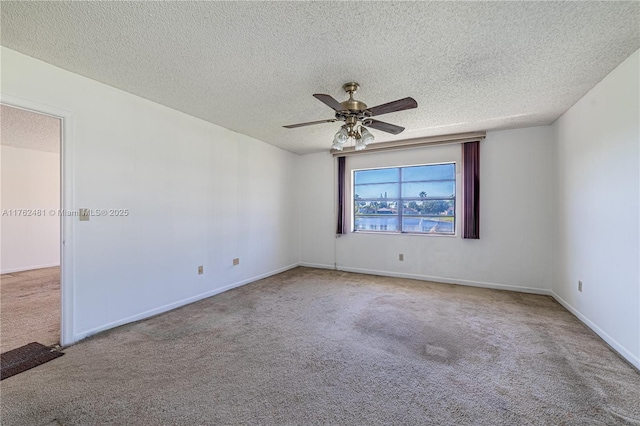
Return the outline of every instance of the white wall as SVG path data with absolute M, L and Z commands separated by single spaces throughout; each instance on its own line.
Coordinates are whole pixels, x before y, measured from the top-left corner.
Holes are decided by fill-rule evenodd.
M 327 153 L 301 156 L 299 172 L 299 203 L 301 230 L 301 263 L 312 266 L 333 267 L 344 270 L 424 279 L 497 288 L 546 293 L 551 289 L 552 255 L 551 251 L 553 207 L 549 201 L 553 183 L 552 154 L 552 136 L 549 126 L 516 130 L 489 132 L 481 145 L 481 236 L 480 240 L 465 240 L 460 237 L 460 220 L 456 237 L 422 235 L 390 235 L 351 233 L 335 239 L 335 186 L 328 188 L 335 179 L 335 160 Z M 461 154 L 460 144 L 347 157 L 347 171 L 359 168 L 419 164 L 448 161 L 460 162 Z M 404 254 L 404 262 L 397 260 L 400 253 Z M 308 194 L 313 194 L 312 202 Z
M 296 209 L 300 217 L 300 261 L 307 266 L 326 268 L 333 268 L 335 260 L 336 228 L 336 198 L 335 193 L 337 169 L 332 155 L 328 151 L 319 153 L 300 156 L 298 162 L 298 192 Z
M 74 298 L 74 340 L 113 326 L 145 317 L 291 267 L 297 264 L 298 218 L 294 211 L 292 195 L 295 191 L 295 167 L 297 156 L 272 146 L 28 57 L 2 47 L 2 94 L 68 111 L 73 115 L 72 146 L 64 148 L 64 159 L 73 171 L 73 190 L 67 196 L 75 208 L 108 209 L 129 209 L 127 217 L 93 217 L 87 222 L 72 221 L 73 268 Z M 197 275 L 197 265 L 204 265 L 204 275 Z M 232 267 L 232 258 L 240 257 L 240 265 Z
M 557 251 L 554 292 L 557 298 L 640 369 L 640 223 L 640 106 L 639 69 L 640 55 L 637 51 L 573 106 L 553 125 L 556 141 L 555 155 L 558 174 L 558 197 L 556 201 Z M 583 291 L 579 292 L 577 287 L 578 279 L 583 281 Z
M 60 206 L 60 155 L 56 153 L 19 148 L 1 145 L 1 192 L 0 210 L 5 213 L 0 220 L 1 259 L 0 266 L 2 273 L 13 272 L 60 265 L 60 217 L 47 214 L 50 209 L 58 210 Z M 45 215 L 24 216 L 11 214 L 13 209 L 22 209 L 45 210 Z
M 73 188 L 67 196 L 75 208 L 128 208 L 128 217 L 94 217 L 88 222 L 72 222 L 75 297 L 73 327 L 76 338 L 153 314 L 296 265 L 301 264 L 424 279 L 553 294 L 638 367 L 640 334 L 639 234 L 640 230 L 638 63 L 638 51 L 551 126 L 491 132 L 481 144 L 481 240 L 454 237 L 352 234 L 335 239 L 335 160 L 327 153 L 298 156 L 6 49 L 2 48 L 2 94 L 70 111 L 73 115 L 73 143 L 64 157 L 74 171 Z M 460 158 L 459 147 L 449 146 L 349 158 L 347 167 L 427 163 Z M 576 280 L 584 280 L 584 292 L 577 293 Z M 197 265 L 204 265 L 205 275 L 196 275 Z M 240 257 L 240 266 L 232 267 L 232 258 Z M 399 252 L 405 254 L 405 262 L 397 261 Z

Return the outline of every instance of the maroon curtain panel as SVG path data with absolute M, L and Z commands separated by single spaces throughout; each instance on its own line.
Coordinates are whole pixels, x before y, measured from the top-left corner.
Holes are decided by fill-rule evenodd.
M 337 228 L 336 234 L 345 234 L 344 207 L 345 183 L 345 165 L 346 157 L 338 157 L 338 197 Z
M 480 223 L 479 215 L 480 211 L 480 186 L 479 177 L 480 155 L 480 141 L 462 143 L 463 165 L 463 238 L 468 239 L 480 239 L 479 227 Z

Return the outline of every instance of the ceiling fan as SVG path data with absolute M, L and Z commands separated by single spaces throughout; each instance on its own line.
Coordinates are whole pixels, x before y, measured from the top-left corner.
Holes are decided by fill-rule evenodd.
M 331 122 L 341 121 L 346 122 L 334 137 L 332 149 L 342 151 L 345 144 L 349 138 L 355 139 L 355 150 L 362 150 L 375 139 L 366 127 L 375 129 L 396 135 L 403 131 L 404 127 L 376 120 L 370 117 L 410 109 L 417 107 L 417 102 L 411 97 L 401 99 L 369 108 L 366 104 L 353 98 L 353 94 L 358 90 L 359 84 L 355 82 L 343 84 L 343 88 L 349 95 L 349 99 L 343 102 L 339 102 L 329 95 L 325 94 L 314 94 L 313 96 L 331 108 L 335 111 L 335 118 L 283 126 L 290 129 L 300 127 Z M 357 126 L 359 121 L 361 125 Z

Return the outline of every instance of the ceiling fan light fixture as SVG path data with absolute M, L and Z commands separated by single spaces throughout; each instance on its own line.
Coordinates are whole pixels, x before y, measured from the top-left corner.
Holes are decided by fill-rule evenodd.
M 341 127 L 341 129 L 335 134 L 333 142 L 333 145 L 343 145 L 347 142 L 348 138 L 348 134 L 347 130 L 343 127 Z
M 331 147 L 331 149 L 339 151 L 342 151 L 343 149 L 343 144 L 341 144 L 336 142 L 335 141 Z
M 362 143 L 366 146 L 367 146 L 375 140 L 375 138 L 366 128 L 361 126 L 360 131 Z
M 362 138 L 356 138 L 355 141 L 355 148 L 354 146 L 355 151 L 360 151 L 365 149 L 366 148 L 366 144 L 364 142 Z

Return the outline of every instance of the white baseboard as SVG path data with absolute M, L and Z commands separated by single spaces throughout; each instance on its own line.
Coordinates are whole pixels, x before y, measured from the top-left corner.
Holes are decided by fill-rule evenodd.
M 60 266 L 60 262 L 57 263 L 41 265 L 37 265 L 25 267 L 16 268 L 4 269 L 0 271 L 0 274 L 3 274 L 21 272 L 30 270 L 34 270 L 47 268 Z
M 329 269 L 334 270 L 337 268 L 333 265 L 323 264 L 309 263 L 301 262 L 300 261 L 299 266 L 306 267 L 322 269 Z
M 462 285 L 476 287 L 513 291 L 525 293 L 545 295 L 551 295 L 551 291 L 547 289 L 542 289 L 501 284 L 450 278 L 413 274 L 375 270 L 357 268 L 343 267 L 338 266 L 337 269 L 342 271 L 392 277 L 413 279 L 441 283 Z
M 74 335 L 74 343 L 97 333 L 129 323 L 145 319 L 195 302 L 224 292 L 243 285 L 274 275 L 281 273 L 294 268 L 299 264 L 293 264 L 274 270 L 240 281 L 194 296 L 153 309 L 112 322 L 78 333 Z
M 640 369 L 640 358 L 636 356 L 623 346 L 574 307 L 563 299 L 553 291 L 551 291 L 551 295 L 554 299 L 586 325 L 590 328 L 618 353 L 629 362 L 637 368 Z

